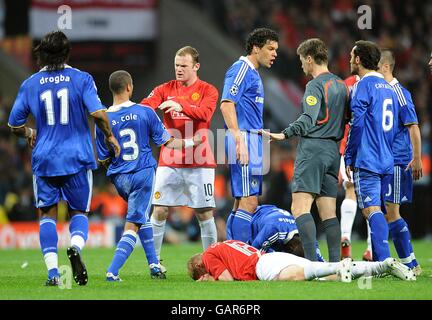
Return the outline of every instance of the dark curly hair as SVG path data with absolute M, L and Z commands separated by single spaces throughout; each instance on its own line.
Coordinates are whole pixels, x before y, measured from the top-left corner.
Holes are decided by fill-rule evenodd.
M 279 42 L 278 34 L 274 31 L 270 29 L 266 28 L 257 28 L 250 33 L 246 41 L 246 52 L 248 55 L 252 53 L 253 46 L 256 46 L 262 49 L 267 42 L 268 41 L 272 41 Z
M 48 71 L 55 71 L 60 70 L 64 68 L 64 64 L 68 61 L 71 47 L 68 39 L 64 33 L 60 31 L 54 31 L 45 35 L 39 44 L 34 48 L 34 52 L 37 59 L 37 63 L 39 67 L 46 67 Z
M 378 46 L 374 42 L 361 40 L 355 42 L 354 52 L 354 57 L 360 57 L 360 61 L 362 66 L 366 69 L 371 70 L 378 70 L 378 64 L 380 60 L 381 56 L 381 52 Z

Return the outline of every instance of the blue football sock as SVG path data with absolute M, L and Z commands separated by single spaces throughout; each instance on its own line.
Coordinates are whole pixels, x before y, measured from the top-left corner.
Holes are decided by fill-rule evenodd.
M 410 242 L 410 233 L 406 221 L 402 218 L 401 218 L 389 224 L 389 230 L 393 240 L 394 245 L 396 249 L 398 256 L 403 264 L 410 268 L 414 267 L 412 260 L 411 253 L 412 248 Z
M 153 263 L 157 264 L 159 261 L 157 257 L 154 244 L 152 223 L 149 220 L 146 224 L 142 225 L 138 232 L 138 235 L 140 239 L 143 248 L 149 265 Z
M 321 253 L 318 241 L 316 241 L 315 245 L 316 251 L 317 261 L 322 262 L 326 262 L 324 258 Z
M 235 214 L 235 211 L 232 210 L 229 215 L 226 222 L 226 239 L 228 240 L 232 240 L 232 221 Z
M 71 245 L 78 249 L 80 252 L 82 248 L 83 248 L 88 237 L 88 231 L 89 227 L 88 218 L 85 214 L 77 214 L 72 217 L 70 222 L 69 229 L 71 237 Z
M 58 258 L 57 254 L 58 250 L 57 245 L 58 241 L 58 237 L 56 227 L 56 220 L 47 217 L 40 220 L 40 231 L 39 235 L 41 248 L 48 271 L 48 277 L 51 278 L 59 275 L 58 270 Z
M 411 241 L 410 240 L 410 245 L 409 243 L 410 249 L 410 254 L 412 261 L 413 268 L 414 267 L 418 266 L 418 263 L 415 256 Z
M 391 256 L 389 247 L 388 242 L 389 229 L 386 221 L 382 212 L 378 211 L 370 214 L 368 219 L 369 221 L 371 232 L 371 239 L 373 250 L 373 257 L 375 261 L 383 261 L 387 258 Z
M 107 271 L 112 273 L 112 274 L 118 276 L 119 270 L 124 264 L 132 252 L 134 248 L 136 243 L 137 235 L 134 231 L 128 230 L 124 232 L 122 237 L 118 243 L 115 252 L 112 262 Z
M 235 214 L 232 218 L 231 229 L 232 235 L 232 239 L 242 241 L 246 243 L 249 243 L 251 236 L 251 223 L 253 214 L 243 210 L 239 209 L 235 213 Z

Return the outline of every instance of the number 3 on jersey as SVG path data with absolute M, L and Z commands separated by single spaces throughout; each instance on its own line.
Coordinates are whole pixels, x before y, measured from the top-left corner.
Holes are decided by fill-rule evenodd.
M 392 108 L 388 109 L 388 106 L 392 107 L 392 99 L 385 99 L 383 102 L 383 112 L 382 125 L 384 132 L 387 132 L 391 130 L 393 126 L 393 117 L 394 119 L 393 113 L 391 109 Z
M 136 142 L 136 133 L 131 129 L 127 128 L 120 131 L 119 132 L 120 137 L 129 136 L 129 141 L 124 142 L 122 145 L 123 148 L 126 149 L 128 148 L 133 150 L 132 154 L 123 154 L 122 158 L 126 161 L 132 161 L 138 158 L 139 150 L 138 146 Z

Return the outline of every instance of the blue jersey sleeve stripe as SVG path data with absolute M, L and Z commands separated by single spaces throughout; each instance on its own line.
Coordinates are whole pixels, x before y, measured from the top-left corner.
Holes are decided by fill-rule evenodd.
M 402 101 L 403 99 L 403 105 L 407 105 L 408 103 L 404 93 L 403 87 L 399 84 L 398 87 L 399 92 L 400 90 Z
M 234 81 L 234 84 L 239 85 L 240 85 L 243 80 L 246 73 L 248 69 L 248 66 L 246 62 L 243 62 L 243 64 L 240 69 Z
M 402 92 L 399 86 L 397 85 L 393 86 L 394 90 L 398 97 L 398 100 L 401 106 L 405 106 L 407 104 Z
M 234 100 L 224 98 L 224 99 L 221 100 L 221 104 L 223 102 L 230 102 L 234 104 L 236 104 L 236 102 L 232 101 Z
M 103 107 L 99 109 L 90 113 L 92 115 L 96 113 L 96 112 L 103 111 L 111 112 L 109 111 Z
M 25 126 L 25 124 L 17 126 L 14 126 L 9 123 L 8 122 L 8 126 L 11 128 L 21 128 Z

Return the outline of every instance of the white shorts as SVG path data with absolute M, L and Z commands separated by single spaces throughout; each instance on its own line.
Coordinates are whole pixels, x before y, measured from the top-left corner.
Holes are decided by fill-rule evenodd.
M 185 206 L 196 209 L 200 208 L 215 207 L 214 192 L 215 168 L 178 168 L 163 166 L 157 167 L 152 205 L 171 206 Z
M 342 178 L 343 183 L 342 184 L 345 190 L 346 190 L 346 184 L 349 182 L 353 183 L 352 175 L 352 171 L 351 173 L 350 171 L 351 181 L 349 179 L 346 173 L 346 169 L 344 160 L 344 156 L 341 156 L 340 167 L 340 174 Z
M 258 261 L 256 268 L 256 274 L 258 279 L 264 281 L 271 281 L 276 280 L 281 271 L 287 267 L 293 265 L 304 267 L 312 262 L 311 261 L 301 257 L 291 254 L 283 252 L 270 252 L 272 253 L 263 254 Z

